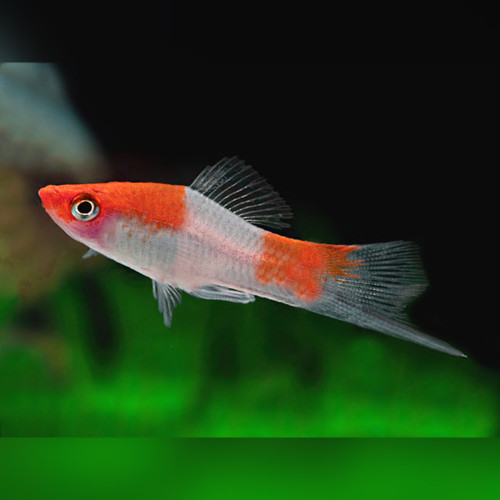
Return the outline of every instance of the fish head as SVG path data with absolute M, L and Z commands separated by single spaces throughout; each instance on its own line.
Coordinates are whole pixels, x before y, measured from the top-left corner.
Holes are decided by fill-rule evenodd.
M 39 195 L 42 201 L 43 206 L 50 217 L 70 236 L 76 240 L 93 247 L 102 247 L 103 234 L 116 213 L 113 202 L 113 188 L 104 184 L 76 184 L 74 185 L 49 185 L 39 190 Z
M 106 183 L 47 186 L 39 190 L 39 195 L 48 214 L 68 235 L 97 251 L 112 251 L 117 242 L 123 237 L 132 237 L 136 231 L 146 234 L 153 234 L 159 231 L 166 231 L 170 234 L 182 227 L 186 215 L 185 187 L 165 184 L 124 182 L 110 182 Z

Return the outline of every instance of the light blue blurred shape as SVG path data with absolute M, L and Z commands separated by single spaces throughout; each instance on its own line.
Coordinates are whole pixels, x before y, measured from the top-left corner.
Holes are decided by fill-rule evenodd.
M 67 172 L 79 178 L 93 176 L 102 172 L 105 163 L 97 142 L 78 115 L 67 96 L 58 70 L 53 63 L 1 63 L 0 68 L 0 166 L 25 170 L 37 170 L 53 172 Z

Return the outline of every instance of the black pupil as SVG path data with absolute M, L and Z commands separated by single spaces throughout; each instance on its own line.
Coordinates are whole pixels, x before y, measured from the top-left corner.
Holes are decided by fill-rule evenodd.
M 91 213 L 93 207 L 90 201 L 82 201 L 78 206 L 78 212 L 82 214 L 87 215 L 90 213 Z

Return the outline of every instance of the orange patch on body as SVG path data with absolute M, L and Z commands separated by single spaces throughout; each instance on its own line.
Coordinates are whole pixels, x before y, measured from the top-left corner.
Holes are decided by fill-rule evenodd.
M 344 278 L 358 278 L 356 274 L 351 274 L 351 269 L 361 266 L 361 261 L 348 259 L 349 254 L 359 246 L 330 245 L 307 242 L 291 239 L 271 233 L 266 233 L 263 239 L 263 250 L 259 258 L 259 262 L 256 269 L 256 277 L 261 283 L 277 285 L 295 294 L 299 298 L 306 301 L 311 301 L 317 299 L 321 293 L 323 283 L 330 276 L 336 280 Z
M 113 195 L 109 202 L 109 209 L 113 212 L 139 219 L 143 223 L 155 229 L 160 229 L 164 228 L 175 229 L 182 227 L 185 219 L 186 210 L 185 199 L 185 186 L 177 186 L 164 184 L 146 183 L 113 183 Z

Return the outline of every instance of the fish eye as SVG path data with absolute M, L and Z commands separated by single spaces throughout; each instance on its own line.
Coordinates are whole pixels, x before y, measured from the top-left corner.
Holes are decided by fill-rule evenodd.
M 72 215 L 77 219 L 83 221 L 87 221 L 91 220 L 97 216 L 99 212 L 99 207 L 94 201 L 90 199 L 85 198 L 77 201 L 73 204 L 72 209 Z

